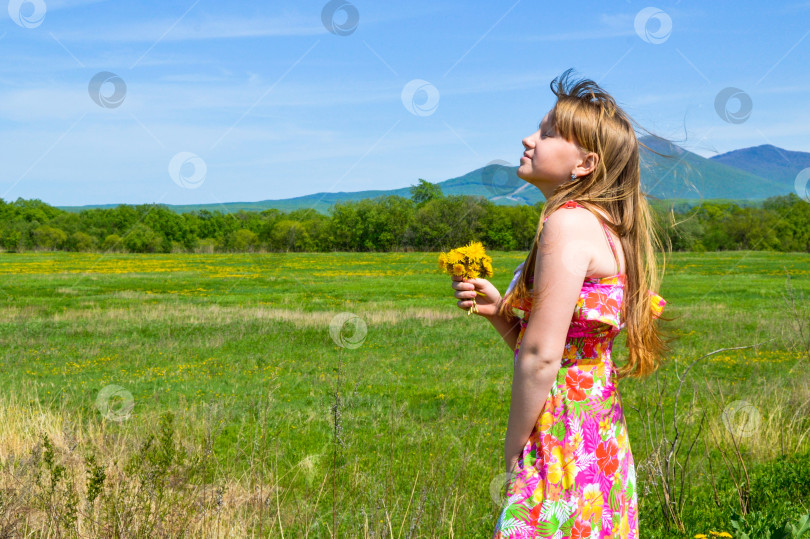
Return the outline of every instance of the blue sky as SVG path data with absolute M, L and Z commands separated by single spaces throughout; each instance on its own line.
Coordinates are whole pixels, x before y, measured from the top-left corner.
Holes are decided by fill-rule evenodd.
M 501 2 L 446 2 L 287 1 L 261 2 L 194 0 L 124 2 L 108 0 L 10 0 L 8 11 L 0 9 L 0 158 L 0 199 L 37 198 L 54 205 L 145 203 L 190 204 L 289 198 L 313 193 L 408 187 L 423 178 L 434 183 L 458 176 L 499 159 L 516 165 L 523 150 L 520 139 L 531 133 L 554 102 L 548 82 L 569 67 L 603 85 L 642 126 L 704 156 L 762 144 L 810 152 L 810 23 L 810 1 L 713 3 L 676 1 L 551 3 L 526 0 Z M 728 87 L 732 96 L 717 107 L 717 96 Z

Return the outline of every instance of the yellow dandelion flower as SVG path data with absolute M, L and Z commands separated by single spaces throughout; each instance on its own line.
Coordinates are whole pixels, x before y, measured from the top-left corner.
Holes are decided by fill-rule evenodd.
M 483 245 L 479 242 L 472 242 L 464 248 L 466 256 L 471 259 L 475 259 L 480 258 L 484 256 L 484 250 Z
M 465 258 L 463 254 L 457 251 L 452 251 L 448 254 L 448 258 L 451 263 L 463 263 Z
M 440 253 L 438 261 L 440 267 L 444 272 L 465 277 L 463 278 L 490 277 L 493 273 L 491 263 L 491 257 L 487 256 L 484 248 L 482 242 L 471 242 L 469 245 L 451 250 L 449 253 Z M 459 270 L 460 265 L 463 269 Z

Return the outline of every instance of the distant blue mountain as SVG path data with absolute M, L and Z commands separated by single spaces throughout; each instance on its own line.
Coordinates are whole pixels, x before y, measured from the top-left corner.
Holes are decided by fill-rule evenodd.
M 790 190 L 794 189 L 795 179 L 799 172 L 810 167 L 810 153 L 782 149 L 769 144 L 740 149 L 711 157 L 711 160 L 772 180 L 784 186 Z
M 665 140 L 649 136 L 640 138 L 640 142 L 649 149 L 641 148 L 642 187 L 652 197 L 669 200 L 676 199 L 697 200 L 701 199 L 760 200 L 775 196 L 788 194 L 794 189 L 778 182 L 726 164 L 702 157 Z M 664 153 L 667 157 L 660 156 L 653 152 Z
M 671 200 L 692 203 L 707 199 L 718 199 L 749 203 L 792 192 L 796 173 L 810 165 L 810 153 L 785 151 L 772 146 L 741 149 L 707 159 L 664 140 L 652 137 L 643 137 L 641 152 L 642 189 L 654 199 Z M 542 192 L 516 176 L 517 166 L 495 161 L 459 177 L 446 180 L 437 184 L 445 195 L 460 195 L 481 196 L 498 205 L 533 205 L 544 200 Z M 354 201 L 392 195 L 410 198 L 410 186 L 397 189 L 330 193 L 323 192 L 287 199 L 266 200 L 254 202 L 231 202 L 220 204 L 182 205 L 165 205 L 178 213 L 201 210 L 228 212 L 245 211 L 260 211 L 273 208 L 286 212 L 311 208 L 325 215 L 335 202 Z M 118 204 L 86 206 L 59 206 L 67 211 L 80 211 L 84 209 L 114 207 Z

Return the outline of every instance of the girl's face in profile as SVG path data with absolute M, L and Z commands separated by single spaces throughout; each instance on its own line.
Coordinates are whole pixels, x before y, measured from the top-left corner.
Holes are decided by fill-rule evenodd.
M 566 140 L 557 133 L 552 120 L 553 109 L 544 117 L 535 133 L 523 139 L 522 143 L 526 150 L 517 171 L 517 176 L 538 187 L 552 188 L 571 180 L 571 176 L 581 158 L 581 151 L 575 143 Z

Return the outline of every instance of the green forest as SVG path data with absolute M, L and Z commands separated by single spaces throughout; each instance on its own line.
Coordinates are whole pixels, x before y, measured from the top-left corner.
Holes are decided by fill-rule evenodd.
M 9 252 L 56 250 L 87 252 L 173 253 L 265 252 L 334 252 L 440 251 L 473 241 L 482 241 L 488 250 L 530 250 L 543 202 L 530 206 L 499 206 L 481 196 L 455 195 L 446 197 L 436 185 L 420 179 L 420 184 L 410 187 L 411 197 L 391 196 L 334 203 L 327 216 L 312 209 L 223 212 L 204 210 L 180 213 L 158 204 L 129 205 L 69 212 L 35 199 L 0 200 L 0 249 Z M 662 234 L 667 235 L 673 251 L 765 250 L 787 252 L 810 252 L 810 203 L 793 194 L 765 199 L 759 207 L 741 207 L 731 202 L 705 201 L 696 206 L 674 207 L 666 201 L 651 200 L 651 207 Z

